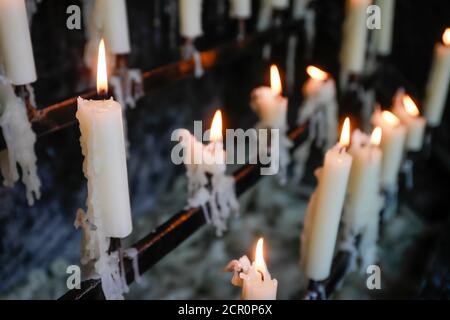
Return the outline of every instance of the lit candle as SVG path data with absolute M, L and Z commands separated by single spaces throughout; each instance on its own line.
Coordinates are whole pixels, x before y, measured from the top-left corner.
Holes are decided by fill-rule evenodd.
M 253 263 L 245 256 L 238 260 L 234 260 L 227 266 L 226 271 L 234 271 L 234 276 L 232 282 L 234 285 L 242 287 L 241 300 L 276 300 L 278 282 L 276 279 L 272 279 L 264 259 L 263 246 L 263 240 L 261 237 L 257 244 L 255 252 L 255 259 Z
M 374 29 L 375 45 L 375 49 L 378 54 L 386 56 L 390 54 L 392 50 L 392 43 L 394 24 L 395 10 L 396 0 L 376 0 L 375 4 L 380 7 L 381 17 L 381 29 Z
M 7 78 L 15 85 L 23 85 L 35 82 L 37 78 L 31 40 L 25 3 L 25 0 L 0 0 L 0 45 L 1 53 Z
M 108 49 L 112 54 L 127 54 L 131 51 L 130 47 L 129 30 L 126 0 L 99 0 L 98 9 L 102 17 L 103 32 Z
M 407 129 L 406 146 L 407 150 L 416 152 L 421 150 L 423 145 L 425 129 L 426 125 L 426 121 L 422 116 L 421 118 L 419 110 L 413 99 L 408 95 L 401 94 L 400 101 L 394 102 L 393 112 L 401 121 L 405 125 Z
M 406 138 L 406 128 L 401 123 L 399 119 L 392 113 L 388 111 L 384 111 L 376 110 L 372 119 L 373 124 L 382 128 L 382 138 L 380 146 L 383 153 L 381 175 L 381 185 L 384 190 L 396 190 L 397 188 L 398 176 L 402 161 Z
M 272 65 L 270 69 L 271 81 L 271 87 L 260 87 L 253 90 L 251 100 L 251 107 L 259 117 L 261 127 L 272 128 L 278 128 L 278 129 L 286 127 L 287 123 L 287 113 L 288 99 L 282 96 L 282 88 L 280 76 L 278 69 L 275 65 Z
M 319 125 L 318 140 L 326 139 L 325 143 L 323 144 L 325 151 L 332 147 L 336 143 L 337 139 L 338 125 L 337 120 L 338 116 L 337 111 L 336 88 L 335 82 L 328 73 L 314 66 L 308 66 L 306 70 L 310 78 L 308 79 L 303 87 L 303 94 L 305 98 L 303 103 L 299 110 L 298 117 L 298 123 L 302 124 L 315 115 L 317 115 L 320 110 L 325 116 L 323 125 Z
M 309 203 L 305 223 L 304 235 L 302 239 L 302 260 L 304 261 L 305 273 L 310 280 L 319 281 L 325 280 L 329 276 L 334 253 L 340 219 L 344 203 L 345 196 L 352 163 L 352 156 L 345 151 L 350 142 L 350 120 L 347 118 L 344 123 L 341 136 L 340 142 L 326 153 L 324 164 L 318 173 L 318 186 Z
M 289 6 L 289 0 L 272 0 L 272 5 L 274 9 L 279 10 L 286 10 Z
M 76 116 L 79 122 L 81 134 L 80 140 L 85 161 L 83 167 L 85 176 L 88 180 L 88 206 L 93 212 L 96 226 L 100 220 L 104 236 L 111 238 L 124 238 L 132 232 L 132 225 L 129 194 L 127 171 L 125 142 L 124 137 L 121 105 L 112 99 L 106 100 L 85 100 L 78 97 L 78 110 Z M 102 39 L 99 49 L 97 83 L 97 90 L 100 95 L 106 95 L 108 90 L 104 41 Z
M 188 185 L 188 208 L 202 207 L 205 215 L 205 220 L 216 228 L 216 234 L 220 237 L 227 228 L 227 222 L 232 213 L 238 213 L 239 209 L 239 204 L 236 197 L 234 186 L 234 179 L 226 174 L 226 153 L 223 147 L 222 126 L 222 114 L 219 109 L 215 114 L 212 124 L 209 137 L 210 143 L 206 146 L 187 130 L 183 129 L 176 130 L 172 136 L 172 141 L 179 141 L 179 147 L 174 148 L 172 152 L 172 159 L 179 164 L 184 163 L 187 169 Z M 179 159 L 181 150 L 183 150 L 182 162 L 173 159 Z
M 231 3 L 231 9 L 230 14 L 232 18 L 241 19 L 248 19 L 251 17 L 252 11 L 251 0 L 231 0 L 230 5 Z
M 372 133 L 371 137 L 357 130 L 353 133 L 352 142 L 349 152 L 353 159 L 347 191 L 347 197 L 344 218 L 346 228 L 354 235 L 361 233 L 371 220 L 370 214 L 379 214 L 372 209 L 379 206 L 380 176 L 381 170 L 382 153 L 379 147 L 381 142 L 382 134 L 382 128 L 376 127 Z
M 179 0 L 180 27 L 180 32 L 181 36 L 187 39 L 194 39 L 199 37 L 203 34 L 202 25 L 202 0 Z
M 447 98 L 448 90 L 450 83 L 450 28 L 447 28 L 443 35 L 443 44 L 438 43 L 435 49 L 433 62 L 426 90 L 426 96 L 424 102 L 425 116 L 430 127 L 436 127 L 440 125 L 444 111 L 445 103 Z
M 368 29 L 366 23 L 367 16 L 366 11 L 367 7 L 371 4 L 372 0 L 346 0 L 346 15 L 343 30 L 343 37 L 341 50 L 340 54 L 341 68 L 342 71 L 347 74 L 361 74 L 363 70 L 365 63 Z

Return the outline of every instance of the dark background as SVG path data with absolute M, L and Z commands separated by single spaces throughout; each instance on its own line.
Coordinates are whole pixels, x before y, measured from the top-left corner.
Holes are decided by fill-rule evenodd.
M 138 103 L 138 107 L 127 114 L 131 149 L 129 172 L 133 214 L 136 218 L 153 208 L 159 196 L 167 190 L 176 175 L 183 174 L 183 168 L 173 166 L 170 161 L 170 134 L 174 129 L 182 127 L 191 128 L 193 120 L 210 121 L 213 111 L 218 107 L 224 109 L 226 128 L 251 127 L 257 119 L 248 106 L 249 94 L 254 87 L 267 82 L 267 70 L 270 63 L 277 63 L 284 71 L 286 43 L 274 40 L 274 53 L 271 61 L 262 61 L 260 51 L 233 64 L 215 69 L 199 80 L 193 79 L 184 80 L 148 95 Z M 42 198 L 32 209 L 27 206 L 22 185 L 18 184 L 14 189 L 0 188 L 0 295 L 10 292 L 24 281 L 30 271 L 37 268 L 46 269 L 58 256 L 76 263 L 79 257 L 80 232 L 75 231 L 73 225 L 76 209 L 85 205 L 86 183 L 83 177 L 78 128 L 74 126 L 38 140 L 37 147 L 39 172 L 42 182 Z M 450 113 L 447 108 L 442 126 L 436 131 L 431 157 L 420 162 L 417 170 L 416 189 L 408 195 L 408 200 L 430 227 L 423 236 L 424 247 L 428 251 L 426 268 L 415 269 L 415 264 L 411 265 L 412 272 L 420 272 L 424 283 L 420 296 L 425 298 L 450 297 L 450 247 L 448 218 L 450 187 L 448 181 L 450 177 Z M 38 107 L 43 107 L 82 92 L 89 88 L 86 81 L 90 76 L 83 64 L 84 32 L 66 30 L 66 7 L 72 4 L 82 4 L 78 1 L 58 0 L 42 0 L 32 22 L 32 38 L 39 80 L 34 84 Z M 388 64 L 405 77 L 416 90 L 418 98 L 422 98 L 431 62 L 434 44 L 439 41 L 446 26 L 450 26 L 450 2 L 446 0 L 397 0 L 393 54 Z M 168 37 L 169 23 L 166 7 L 177 0 L 151 1 L 128 0 L 128 9 L 132 47 L 129 65 L 145 70 L 178 60 L 180 39 L 171 45 Z M 339 68 L 338 61 L 344 12 L 344 1 L 317 0 L 313 5 L 317 13 L 315 50 L 311 61 L 306 60 L 302 53 L 304 47 L 301 40 L 297 61 L 298 66 L 296 91 L 290 99 L 290 108 L 294 115 L 300 100 L 300 86 L 307 77 L 302 70 L 311 62 L 324 67 L 337 77 Z M 197 41 L 198 49 L 206 49 L 235 38 L 236 23 L 229 19 L 226 0 L 206 0 L 204 11 L 204 37 Z M 255 20 L 248 22 L 248 31 L 253 32 Z M 218 11 L 219 2 L 225 3 L 225 11 Z M 254 1 L 254 12 L 257 12 L 258 1 Z

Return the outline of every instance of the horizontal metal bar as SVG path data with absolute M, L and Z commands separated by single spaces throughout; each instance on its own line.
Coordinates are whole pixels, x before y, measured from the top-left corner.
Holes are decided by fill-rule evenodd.
M 131 247 L 138 249 L 139 257 L 139 269 L 142 273 L 148 270 L 165 256 L 181 244 L 185 240 L 197 231 L 201 227 L 206 224 L 202 208 L 194 208 L 182 211 L 174 216 L 168 221 L 149 234 Z M 236 192 L 237 196 L 241 195 L 251 187 L 256 184 L 261 177 L 260 172 L 260 165 L 254 164 L 250 164 L 242 167 L 233 174 L 235 180 Z M 72 290 L 66 293 L 61 299 L 66 300 L 95 299 L 104 299 L 100 280 L 90 280 L 82 283 L 82 288 L 78 290 Z M 308 129 L 307 125 L 302 125 L 290 131 L 288 135 L 290 139 L 294 142 L 294 148 L 300 145 L 306 140 L 308 133 Z M 130 261 L 126 260 L 124 264 L 126 274 L 127 282 L 131 283 L 135 280 L 132 266 Z
M 274 35 L 285 37 L 289 31 L 294 30 L 299 27 L 301 22 L 297 21 L 293 21 L 285 23 L 281 26 L 272 28 L 267 31 L 253 34 L 240 41 L 237 40 L 200 53 L 204 71 L 208 71 L 218 66 L 227 64 L 242 58 L 251 53 L 264 44 L 273 40 Z M 71 98 L 47 107 L 35 111 L 30 120 L 34 131 L 38 137 L 46 135 L 63 129 L 76 124 L 77 97 Z M 184 60 L 157 68 L 149 71 L 143 72 L 144 90 L 147 94 L 152 91 L 182 79 L 190 77 L 194 75 L 195 67 L 195 62 L 192 58 L 191 60 Z M 94 89 L 78 96 L 80 96 L 86 99 L 92 99 L 97 95 Z M 6 148 L 5 139 L 0 131 L 0 151 Z

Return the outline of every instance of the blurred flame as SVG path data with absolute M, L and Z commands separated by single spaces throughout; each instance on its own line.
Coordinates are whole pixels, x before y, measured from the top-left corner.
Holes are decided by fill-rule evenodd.
M 340 141 L 341 142 L 339 142 L 342 147 L 348 147 L 350 143 L 350 133 L 351 129 L 350 126 L 350 119 L 347 117 L 344 122 L 344 123 L 341 134 Z
M 383 120 L 387 122 L 387 123 L 393 127 L 398 126 L 400 123 L 400 121 L 392 112 L 388 111 L 383 111 L 381 115 L 382 115 Z
M 280 75 L 279 71 L 276 65 L 272 65 L 270 69 L 271 83 L 271 87 L 273 92 L 278 95 L 281 95 L 282 91 L 282 87 Z
M 376 127 L 373 131 L 371 136 L 371 140 L 370 140 L 372 145 L 375 146 L 379 146 L 381 142 L 382 136 L 382 131 L 381 127 Z
M 214 116 L 211 127 L 210 134 L 210 141 L 215 142 L 220 141 L 223 139 L 222 132 L 222 126 L 223 128 L 222 119 L 222 114 L 220 110 L 217 110 Z
M 443 34 L 442 38 L 443 42 L 446 46 L 450 46 L 450 28 L 446 28 L 446 29 Z
M 320 69 L 314 66 L 308 66 L 306 70 L 308 74 L 312 79 L 316 80 L 323 81 L 327 80 L 329 76 L 328 73 L 327 73 Z
M 406 95 L 403 99 L 403 104 L 405 109 L 408 114 L 414 117 L 418 117 L 420 114 L 419 110 L 417 106 L 413 100 L 409 95 Z
M 255 264 L 256 270 L 262 273 L 263 274 L 265 273 L 267 269 L 266 264 L 264 258 L 264 253 L 263 249 L 264 239 L 262 238 L 260 238 L 257 243 L 255 255 Z
M 97 92 L 99 95 L 106 94 L 108 91 L 107 67 L 106 62 L 106 55 L 105 44 L 103 39 L 101 39 L 99 46 L 98 56 L 97 77 Z

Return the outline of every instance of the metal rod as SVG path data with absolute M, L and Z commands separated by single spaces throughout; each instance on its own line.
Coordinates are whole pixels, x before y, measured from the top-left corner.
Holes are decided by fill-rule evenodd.
M 201 227 L 206 224 L 203 212 L 201 208 L 191 208 L 193 209 L 184 210 L 175 215 L 169 220 L 132 246 L 138 251 L 138 255 L 139 269 L 142 273 L 148 270 L 165 256 L 176 248 L 185 240 L 197 231 Z M 261 177 L 259 164 L 250 164 L 242 167 L 233 174 L 235 180 L 236 192 L 237 196 L 241 195 L 256 183 Z M 100 280 L 90 280 L 82 283 L 81 289 L 75 289 L 68 292 L 59 299 L 66 300 L 95 299 L 104 299 Z M 288 136 L 294 143 L 294 147 L 298 146 L 306 140 L 308 133 L 308 123 L 294 129 L 289 132 Z M 124 265 L 128 284 L 132 283 L 135 279 L 131 261 L 125 258 Z
M 287 35 L 289 30 L 298 30 L 299 21 L 292 21 L 278 27 L 274 27 L 267 31 L 253 34 L 240 41 L 236 40 L 201 53 L 202 66 L 205 71 L 210 70 L 218 66 L 228 64 L 240 59 L 257 51 L 255 48 L 260 47 L 272 39 L 275 34 L 283 36 Z M 36 110 L 30 118 L 34 132 L 40 137 L 63 129 L 71 126 L 76 123 L 77 97 L 73 97 L 61 102 Z M 147 71 L 143 73 L 144 91 L 147 93 L 180 80 L 194 75 L 195 67 L 195 62 L 193 58 L 190 60 L 183 60 Z M 86 99 L 93 99 L 97 96 L 95 90 L 91 90 L 79 95 Z M 3 135 L 0 131 L 0 151 L 6 148 Z

